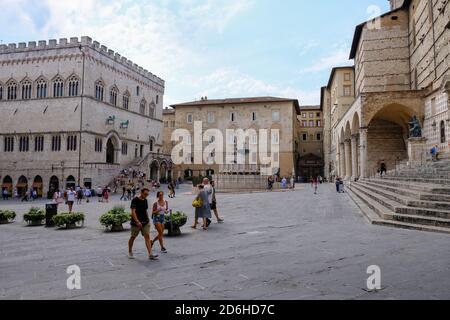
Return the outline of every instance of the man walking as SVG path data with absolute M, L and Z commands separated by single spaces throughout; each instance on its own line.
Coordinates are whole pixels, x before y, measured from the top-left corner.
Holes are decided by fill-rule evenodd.
M 143 188 L 140 193 L 140 195 L 132 200 L 131 207 L 132 218 L 131 223 L 131 236 L 128 243 L 129 248 L 129 252 L 128 256 L 130 259 L 134 259 L 133 250 L 133 245 L 135 240 L 138 236 L 140 232 L 144 238 L 150 260 L 157 260 L 159 255 L 152 255 L 152 243 L 150 237 L 150 221 L 148 213 L 148 207 L 149 209 L 147 198 L 150 192 L 148 188 Z

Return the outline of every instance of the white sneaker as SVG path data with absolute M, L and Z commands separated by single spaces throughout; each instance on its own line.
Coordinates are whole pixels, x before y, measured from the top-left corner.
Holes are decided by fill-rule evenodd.
M 153 254 L 149 256 L 149 259 L 152 260 L 159 260 L 159 256 L 157 255 L 153 255 Z
M 132 254 L 134 253 L 128 253 L 128 258 L 132 260 L 135 259 L 134 255 Z

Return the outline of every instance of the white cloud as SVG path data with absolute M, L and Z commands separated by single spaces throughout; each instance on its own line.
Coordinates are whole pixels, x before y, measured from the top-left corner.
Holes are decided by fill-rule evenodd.
M 202 96 L 207 96 L 211 98 L 249 97 L 254 96 L 273 96 L 278 97 L 299 99 L 301 104 L 314 104 L 318 102 L 320 97 L 320 90 L 306 91 L 296 89 L 289 86 L 287 87 L 277 84 L 269 83 L 240 72 L 236 69 L 225 68 L 221 68 L 208 75 L 198 78 L 187 77 L 184 81 L 184 85 L 190 87 L 196 95 L 192 99 L 197 99 Z
M 350 49 L 347 47 L 341 47 L 343 46 L 333 49 L 330 55 L 323 57 L 314 62 L 308 67 L 300 70 L 300 74 L 303 74 L 319 72 L 330 69 L 334 67 L 341 66 L 351 65 L 351 62 L 349 60 L 349 55 Z

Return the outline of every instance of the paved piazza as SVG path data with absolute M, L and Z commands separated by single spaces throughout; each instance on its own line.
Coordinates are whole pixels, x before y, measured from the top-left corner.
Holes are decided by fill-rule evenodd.
M 220 194 L 218 201 L 227 223 L 213 226 L 208 232 L 190 230 L 190 225 L 185 225 L 181 238 L 166 238 L 169 253 L 156 262 L 148 261 L 142 238 L 136 241 L 136 260 L 126 259 L 128 233 L 105 233 L 98 222 L 99 215 L 118 203 L 116 196 L 109 204 L 90 203 L 75 208 L 88 214 L 86 228 L 67 231 L 25 226 L 21 221 L 22 215 L 32 204 L 0 202 L 0 208 L 17 210 L 19 216 L 16 223 L 0 226 L 0 299 L 234 299 L 450 299 L 450 251 L 448 235 L 371 226 L 366 222 L 353 202 L 345 195 L 336 195 L 331 184 L 322 186 L 319 195 L 315 196 L 308 185 L 294 192 L 242 194 Z M 74 264 L 81 266 L 82 290 L 69 291 L 66 287 L 66 268 Z M 382 291 L 367 292 L 367 268 L 372 265 L 380 266 L 382 274 Z M 177 199 L 171 201 L 171 207 L 189 213 L 192 224 L 191 196 L 185 193 L 189 190 L 184 186 Z

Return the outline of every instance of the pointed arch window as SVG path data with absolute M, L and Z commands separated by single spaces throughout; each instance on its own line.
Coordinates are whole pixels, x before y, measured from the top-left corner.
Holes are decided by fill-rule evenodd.
M 63 97 L 64 93 L 64 81 L 59 77 L 57 77 L 53 82 L 53 97 Z
M 43 99 L 47 97 L 47 82 L 43 79 L 39 79 L 41 80 L 38 80 L 36 88 L 36 97 L 39 99 Z
M 149 112 L 149 117 L 153 119 L 155 116 L 155 105 L 153 102 L 151 105 L 150 103 Z
M 118 96 L 119 93 L 117 88 L 115 87 L 113 87 L 110 91 L 110 104 L 115 105 L 113 106 L 117 106 Z
M 146 101 L 144 100 L 142 100 L 140 104 L 140 114 L 145 115 L 146 113 Z
M 22 93 L 22 99 L 24 100 L 28 100 L 32 98 L 32 85 L 30 81 L 28 80 L 24 80 L 21 85 Z
M 441 143 L 445 143 L 447 139 L 446 137 L 446 133 L 445 122 L 443 121 L 441 121 L 440 126 L 440 141 Z
M 104 91 L 104 85 L 102 81 L 97 81 L 95 85 L 95 99 L 99 101 L 103 101 Z
M 17 98 L 17 83 L 14 81 L 10 81 L 7 85 L 7 100 L 16 100 Z
M 4 85 L 0 84 L 0 100 L 3 100 L 3 86 Z
M 74 97 L 79 95 L 79 78 L 74 75 L 75 76 L 70 77 L 68 81 L 69 97 Z
M 123 105 L 122 105 L 124 109 L 128 110 L 129 108 L 129 104 L 130 94 L 128 92 L 125 92 L 124 96 L 123 94 Z

